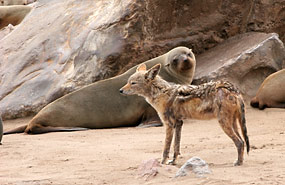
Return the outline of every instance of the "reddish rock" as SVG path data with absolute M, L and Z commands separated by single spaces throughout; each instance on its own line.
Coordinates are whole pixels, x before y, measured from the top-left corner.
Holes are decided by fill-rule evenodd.
M 152 177 L 156 176 L 158 173 L 158 167 L 160 167 L 161 166 L 158 160 L 159 159 L 149 159 L 151 160 L 147 160 L 143 161 L 141 165 L 139 166 L 138 171 L 138 177 L 140 178 L 144 178 L 144 180 L 147 180 L 151 178 Z

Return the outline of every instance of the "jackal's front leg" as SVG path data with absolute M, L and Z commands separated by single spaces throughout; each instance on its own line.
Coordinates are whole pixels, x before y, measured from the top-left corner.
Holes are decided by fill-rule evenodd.
M 163 158 L 161 162 L 163 164 L 165 164 L 167 160 L 169 157 L 169 153 L 172 140 L 173 136 L 173 130 L 174 130 L 173 126 L 168 123 L 164 123 L 166 128 L 166 136 L 164 146 L 163 154 Z
M 173 159 L 168 162 L 170 164 L 175 165 L 176 163 L 176 161 L 179 154 L 180 156 L 180 147 L 181 137 L 181 133 L 183 122 L 182 120 L 177 120 L 175 124 L 175 135 L 174 148 L 174 152 Z

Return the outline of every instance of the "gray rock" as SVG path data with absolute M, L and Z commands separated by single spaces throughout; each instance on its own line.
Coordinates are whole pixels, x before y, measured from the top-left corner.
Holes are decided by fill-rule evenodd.
M 251 98 L 255 95 L 258 88 L 263 81 L 268 75 L 281 69 L 284 67 L 285 61 L 285 49 L 282 42 L 275 33 L 268 34 L 262 33 L 248 33 L 236 36 L 228 40 L 216 47 L 208 51 L 197 57 L 197 66 L 193 84 L 198 84 L 213 80 L 222 79 L 226 79 L 237 85 L 247 100 Z
M 177 172 L 175 177 L 180 177 L 185 176 L 189 174 L 189 172 L 192 172 L 197 175 L 195 176 L 202 177 L 206 174 L 212 173 L 211 172 L 211 170 L 209 168 L 207 163 L 202 159 L 198 157 L 193 157 L 187 161 Z

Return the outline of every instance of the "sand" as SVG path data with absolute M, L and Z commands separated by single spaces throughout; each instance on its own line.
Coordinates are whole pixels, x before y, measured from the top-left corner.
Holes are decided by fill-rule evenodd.
M 140 128 L 124 128 L 92 130 L 73 132 L 50 133 L 38 135 L 17 134 L 4 136 L 0 150 L 0 184 L 117 184 L 193 184 L 284 184 L 285 178 L 285 109 L 268 109 L 261 111 L 247 108 L 246 116 L 248 132 L 251 148 L 249 155 L 245 155 L 244 166 L 234 167 L 233 163 L 237 157 L 237 152 L 232 141 L 223 133 L 216 120 L 204 121 L 189 120 L 184 124 L 182 132 L 181 153 L 176 166 L 163 165 L 158 168 L 158 174 L 146 180 L 138 176 L 138 168 L 144 160 L 156 158 L 160 159 L 162 155 L 163 141 L 165 136 L 164 127 Z M 179 167 L 193 156 L 198 156 L 208 163 L 212 173 L 202 178 L 198 178 L 193 173 L 185 177 L 173 178 Z M 29 122 L 31 118 L 8 120 L 4 122 L 4 131 Z

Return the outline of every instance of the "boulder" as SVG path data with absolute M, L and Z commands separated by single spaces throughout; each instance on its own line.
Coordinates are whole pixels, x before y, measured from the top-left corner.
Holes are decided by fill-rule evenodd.
M 221 44 L 197 57 L 197 64 L 196 71 L 193 83 L 196 84 L 200 84 L 208 81 L 222 79 L 226 79 L 230 81 L 240 89 L 247 101 L 255 95 L 260 85 L 267 76 L 281 69 L 285 64 L 285 49 L 282 42 L 275 33 L 268 34 L 262 33 L 245 33 L 247 34 L 242 34 L 229 39 Z
M 137 64 L 162 54 L 177 46 L 182 45 L 193 49 L 196 54 L 200 54 L 217 45 L 232 36 L 250 31 L 276 32 L 284 35 L 284 0 L 277 0 L 273 2 L 258 0 L 254 1 L 232 0 L 202 1 L 156 0 L 104 0 L 88 1 L 66 0 L 40 0 L 33 5 L 33 9 L 15 29 L 0 40 L 0 110 L 4 119 L 20 117 L 36 113 L 47 104 L 60 97 L 93 82 L 120 74 Z
M 176 177 L 182 177 L 187 175 L 191 172 L 192 172 L 198 177 L 204 177 L 205 174 L 207 174 L 211 173 L 211 170 L 209 168 L 207 163 L 202 159 L 198 157 L 193 157 L 187 161 L 177 172 L 175 176 Z

